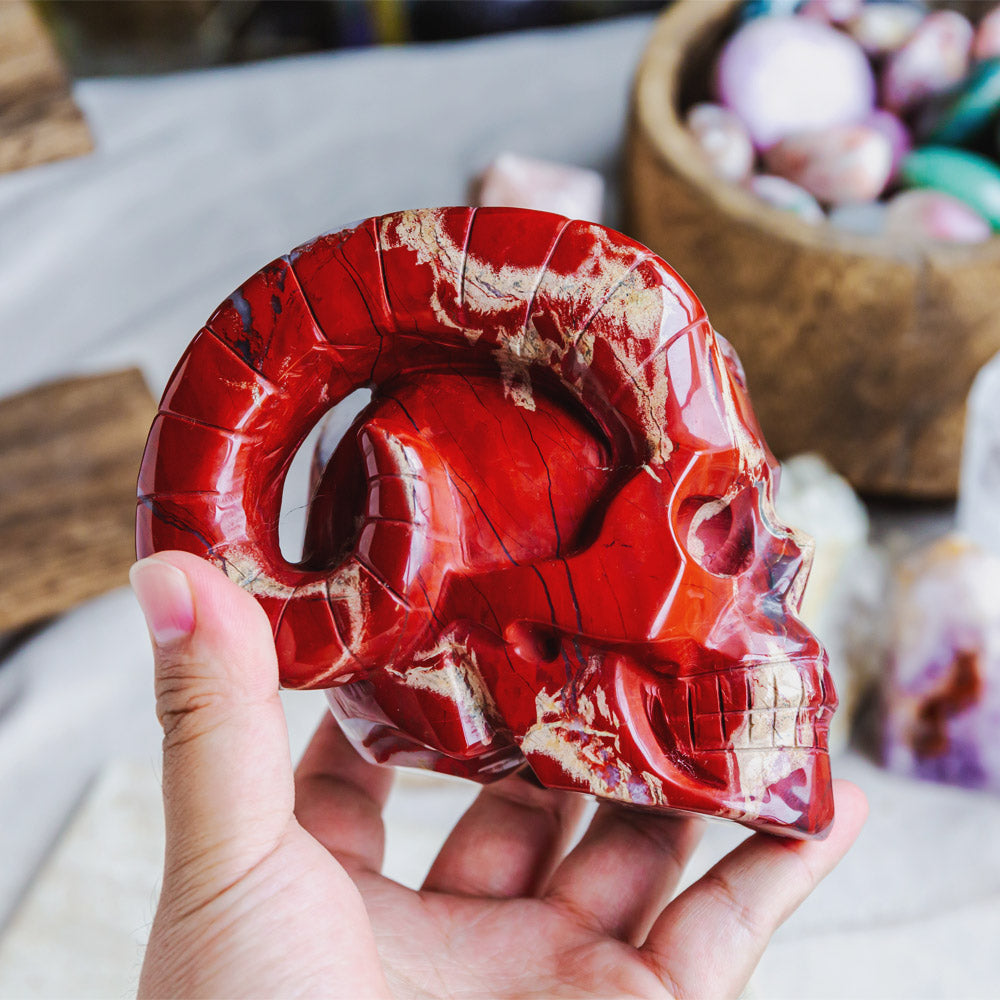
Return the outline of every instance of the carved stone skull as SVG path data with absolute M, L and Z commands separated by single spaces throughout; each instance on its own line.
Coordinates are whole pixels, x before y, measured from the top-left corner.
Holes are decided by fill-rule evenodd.
M 682 280 L 649 251 L 601 227 L 523 211 L 454 209 L 386 216 L 309 245 L 269 266 L 221 306 L 178 367 L 154 425 L 140 483 L 139 553 L 176 546 L 204 553 L 255 594 L 271 615 L 285 683 L 325 687 L 343 729 L 363 754 L 381 763 L 414 764 L 489 782 L 526 764 L 546 786 L 579 790 L 634 805 L 708 814 L 795 836 L 819 834 L 833 818 L 826 733 L 835 698 L 821 647 L 796 616 L 808 569 L 807 544 L 775 518 L 772 501 L 777 469 L 752 415 L 739 363 Z M 373 387 L 373 399 L 338 443 L 323 443 L 301 564 L 288 566 L 274 537 L 275 508 L 290 457 L 317 417 L 358 385 Z M 236 407 L 209 399 L 239 373 L 252 390 Z M 200 456 L 195 470 L 179 471 L 179 450 Z

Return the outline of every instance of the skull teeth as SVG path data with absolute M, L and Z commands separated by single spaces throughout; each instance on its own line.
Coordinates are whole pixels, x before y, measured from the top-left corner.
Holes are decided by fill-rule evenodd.
M 831 712 L 821 665 L 785 662 L 760 665 L 747 669 L 697 675 L 658 687 L 656 694 L 678 742 L 698 752 L 727 751 L 733 749 L 813 748 L 826 749 L 828 723 Z

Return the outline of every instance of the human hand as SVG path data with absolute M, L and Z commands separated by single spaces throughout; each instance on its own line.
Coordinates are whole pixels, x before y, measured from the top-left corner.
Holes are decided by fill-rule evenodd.
M 132 578 L 155 644 L 157 712 L 164 730 L 163 789 L 167 838 L 163 885 L 140 980 L 139 996 L 403 997 L 604 997 L 697 998 L 735 996 L 741 991 L 774 931 L 845 854 L 864 821 L 867 807 L 861 791 L 846 782 L 836 782 L 837 819 L 826 841 L 801 842 L 754 833 L 686 891 L 670 899 L 699 837 L 702 821 L 601 805 L 581 841 L 566 854 L 585 803 L 582 795 L 542 789 L 515 775 L 485 787 L 452 831 L 419 892 L 380 875 L 384 838 L 381 814 L 393 773 L 360 760 L 329 716 L 322 724 L 293 776 L 270 627 L 260 605 L 206 562 L 187 553 L 162 553 L 136 565 Z

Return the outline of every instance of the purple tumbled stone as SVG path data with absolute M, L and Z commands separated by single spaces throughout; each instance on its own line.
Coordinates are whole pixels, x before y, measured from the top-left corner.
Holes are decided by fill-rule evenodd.
M 968 71 L 973 29 L 967 18 L 953 10 L 939 10 L 927 16 L 920 24 L 906 43 L 887 60 L 879 83 L 882 102 L 890 111 L 907 112 L 927 98 L 946 89 L 962 80 Z
M 883 684 L 883 757 L 888 768 L 914 777 L 1000 791 L 1000 627 L 1000 558 L 953 534 L 902 565 L 894 592 L 890 660 Z
M 964 202 L 946 193 L 929 189 L 905 191 L 897 195 L 888 203 L 886 217 L 886 228 L 889 235 L 900 240 L 949 242 L 954 243 L 980 243 L 991 238 L 992 232 L 990 223 Z
M 752 141 L 746 127 L 734 112 L 720 105 L 705 102 L 697 104 L 690 108 L 686 116 L 686 124 L 702 151 L 715 176 L 739 184 L 748 177 L 752 169 L 755 155 Z
M 755 196 L 777 209 L 788 212 L 810 223 L 820 223 L 825 217 L 821 207 L 813 195 L 800 186 L 780 176 L 761 174 L 750 178 L 746 186 Z
M 752 20 L 741 27 L 726 43 L 715 67 L 715 89 L 721 103 L 734 110 L 747 127 L 757 148 L 767 148 L 790 134 L 860 121 L 872 111 L 875 89 L 872 72 L 865 55 L 851 38 L 822 22 L 811 18 L 774 16 Z
M 822 202 L 833 204 L 873 200 L 882 192 L 889 178 L 892 162 L 892 150 L 888 139 L 881 132 L 862 124 L 829 127 L 820 131 L 796 134 L 787 137 L 767 151 L 765 161 L 770 171 L 798 184 Z

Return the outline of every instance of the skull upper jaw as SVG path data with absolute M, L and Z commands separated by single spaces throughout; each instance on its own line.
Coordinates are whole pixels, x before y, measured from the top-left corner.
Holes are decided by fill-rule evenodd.
M 749 667 L 732 665 L 691 677 L 662 676 L 640 667 L 624 655 L 585 649 L 586 667 L 560 688 L 557 677 L 539 678 L 540 693 L 535 698 L 534 719 L 515 740 L 537 777 L 548 787 L 577 790 L 634 806 L 730 819 L 756 829 L 797 837 L 823 836 L 833 817 L 827 730 L 836 700 L 822 653 L 815 661 L 757 663 Z

